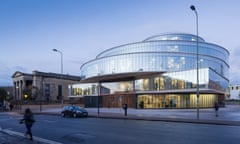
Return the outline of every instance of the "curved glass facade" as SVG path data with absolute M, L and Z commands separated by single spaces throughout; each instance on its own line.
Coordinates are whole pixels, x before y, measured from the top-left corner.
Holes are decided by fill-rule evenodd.
M 94 76 L 116 73 L 133 72 L 139 71 L 140 69 L 144 71 L 175 71 L 192 69 L 196 69 L 196 41 L 191 39 L 177 40 L 153 40 L 149 39 L 146 41 L 129 44 L 116 47 L 107 50 L 98 55 L 97 58 L 82 65 L 81 68 L 81 75 L 86 78 Z M 215 44 L 205 43 L 203 39 L 199 43 L 199 63 L 200 67 L 210 67 L 220 74 L 224 77 L 228 78 L 228 68 L 229 70 L 228 60 L 229 52 L 224 48 Z M 192 38 L 194 35 L 180 34 L 171 35 L 179 38 L 188 36 Z M 161 35 L 161 39 L 163 39 L 164 35 Z M 166 36 L 169 37 L 169 35 Z
M 203 38 L 190 34 L 172 33 L 174 34 L 166 34 L 150 37 L 145 40 L 140 42 L 127 44 L 108 49 L 97 55 L 96 59 L 87 62 L 81 66 L 81 77 L 85 79 L 91 79 L 89 78 L 115 74 L 114 75 L 126 73 L 156 72 L 160 72 L 164 74 L 152 77 L 152 76 L 142 78 L 138 78 L 134 80 L 132 91 L 137 95 L 136 106 L 144 99 L 145 100 L 150 91 L 155 100 L 157 98 L 161 103 L 157 107 L 149 105 L 145 108 L 159 108 L 160 105 L 166 107 L 167 104 L 162 104 L 164 98 L 164 103 L 166 102 L 166 94 L 174 94 L 178 96 L 179 101 L 184 101 L 188 96 L 190 101 L 190 95 L 193 95 L 196 90 L 196 76 L 197 58 L 196 41 L 198 38 L 199 53 L 198 51 L 199 61 L 199 83 L 201 90 L 212 94 L 211 98 L 215 98 L 219 95 L 224 95 L 228 85 L 229 70 L 229 66 L 228 62 L 229 52 L 224 48 L 215 44 L 205 42 Z M 185 102 L 182 104 L 175 104 L 176 107 L 182 108 L 196 105 Z M 176 90 L 176 92 L 169 92 L 166 90 Z M 212 107 L 209 105 L 202 105 L 202 107 Z

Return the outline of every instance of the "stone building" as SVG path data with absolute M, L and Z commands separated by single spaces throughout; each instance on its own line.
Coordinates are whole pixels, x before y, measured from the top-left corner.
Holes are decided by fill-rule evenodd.
M 230 85 L 228 90 L 229 92 L 229 94 L 227 98 L 229 99 L 227 100 L 240 100 L 240 85 L 239 84 L 237 85 Z
M 13 99 L 16 100 L 27 100 L 25 99 L 32 100 L 53 101 L 67 100 L 68 99 L 69 91 L 69 85 L 77 83 L 79 83 L 81 77 L 77 76 L 69 75 L 53 73 L 48 73 L 44 72 L 34 71 L 30 74 L 17 71 L 12 75 L 12 77 L 14 88 Z

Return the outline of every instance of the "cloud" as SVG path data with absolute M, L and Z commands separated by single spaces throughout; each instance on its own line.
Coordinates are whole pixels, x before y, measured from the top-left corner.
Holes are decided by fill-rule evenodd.
M 27 69 L 21 66 L 17 66 L 9 67 L 4 64 L 5 63 L 0 63 L 1 67 L 0 65 L 0 86 L 8 86 L 13 85 L 12 82 L 12 78 L 11 78 L 13 74 L 17 71 L 26 72 L 27 70 Z

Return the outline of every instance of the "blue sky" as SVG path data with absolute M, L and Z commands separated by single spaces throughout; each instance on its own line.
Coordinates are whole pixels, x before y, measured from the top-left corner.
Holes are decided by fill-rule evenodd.
M 190 10 L 190 5 L 195 5 L 199 16 L 199 35 L 204 38 L 207 42 L 214 43 L 224 47 L 229 50 L 230 54 L 229 60 L 230 68 L 230 84 L 240 84 L 239 71 L 240 63 L 239 59 L 240 51 L 240 8 L 240 0 L 140 0 L 0 0 L 0 86 L 5 86 L 12 85 L 11 75 L 16 71 L 31 73 L 35 70 L 47 72 L 61 73 L 60 60 L 60 54 L 52 51 L 55 48 L 63 52 L 63 70 L 65 74 L 80 75 L 80 66 L 84 63 L 96 57 L 102 51 L 120 45 L 128 43 L 141 41 L 151 36 L 162 33 L 177 32 L 196 34 L 195 16 L 193 11 Z

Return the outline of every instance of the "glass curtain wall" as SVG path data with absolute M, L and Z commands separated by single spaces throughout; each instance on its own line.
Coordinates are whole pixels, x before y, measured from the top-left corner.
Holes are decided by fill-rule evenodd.
M 137 108 L 151 109 L 160 108 L 196 108 L 196 94 L 156 94 L 154 95 L 147 94 L 143 95 L 138 95 L 138 104 Z M 206 108 L 213 107 L 214 102 L 218 101 L 217 100 L 217 95 L 215 94 L 201 94 L 200 99 L 200 108 Z
M 196 94 L 187 92 L 184 94 L 180 94 L 172 92 L 171 94 L 167 94 L 163 91 L 174 90 L 181 90 L 183 91 L 187 89 L 196 89 L 196 70 L 188 70 L 188 71 L 165 73 L 156 77 L 135 80 L 135 83 L 132 81 L 117 82 L 105 83 L 101 83 L 101 94 L 104 95 L 121 94 L 123 93 L 134 92 L 134 89 L 138 95 L 137 98 L 137 108 L 196 108 Z M 213 71 L 207 68 L 199 69 L 200 73 L 199 75 L 200 79 L 199 83 L 201 88 L 214 89 L 222 90 L 221 85 L 222 83 L 224 88 L 227 81 L 220 77 Z M 72 86 L 72 95 L 77 95 L 92 96 L 97 95 L 97 83 L 93 84 L 81 84 Z M 217 100 L 217 94 L 202 94 L 201 92 L 200 99 L 200 107 L 212 107 L 214 102 Z M 212 80 L 209 81 L 209 74 L 211 74 L 213 78 L 217 78 L 218 81 L 216 82 Z M 135 84 L 135 88 L 135 90 L 133 87 Z M 155 94 L 149 94 L 150 92 Z M 144 93 L 146 94 L 139 94 Z M 159 94 L 163 93 L 165 94 Z

